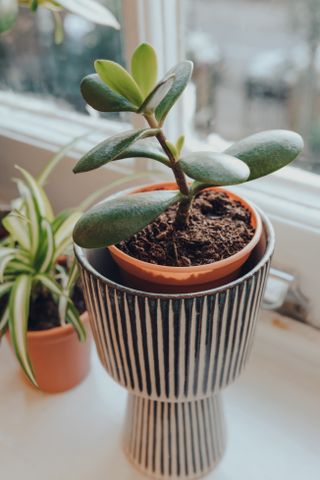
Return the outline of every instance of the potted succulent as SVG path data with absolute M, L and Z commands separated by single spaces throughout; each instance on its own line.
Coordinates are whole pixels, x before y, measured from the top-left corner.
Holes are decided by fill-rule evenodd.
M 196 478 L 210 470 L 220 459 L 224 450 L 224 432 L 218 392 L 240 374 L 250 353 L 257 314 L 263 293 L 274 245 L 273 229 L 265 215 L 247 201 L 222 187 L 253 180 L 273 172 L 294 160 L 303 148 L 303 141 L 297 133 L 281 130 L 258 133 L 232 145 L 224 153 L 208 152 L 183 153 L 183 136 L 173 142 L 168 140 L 163 129 L 166 117 L 187 84 L 192 72 L 192 62 L 185 61 L 172 68 L 162 80 L 157 83 L 157 56 L 150 44 L 142 44 L 134 52 L 131 63 L 131 74 L 119 65 L 107 60 L 96 60 L 95 65 L 96 73 L 83 78 L 81 89 L 84 99 L 97 111 L 129 111 L 143 116 L 148 126 L 143 129 L 128 131 L 109 138 L 87 153 L 75 166 L 74 173 L 85 172 L 124 158 L 142 156 L 162 163 L 172 171 L 175 182 L 150 185 L 119 193 L 98 204 L 81 216 L 74 229 L 75 253 L 81 268 L 86 301 L 91 317 L 94 335 L 101 361 L 113 378 L 129 390 L 129 396 L 125 440 L 126 453 L 137 467 L 152 476 L 164 478 L 171 477 Z

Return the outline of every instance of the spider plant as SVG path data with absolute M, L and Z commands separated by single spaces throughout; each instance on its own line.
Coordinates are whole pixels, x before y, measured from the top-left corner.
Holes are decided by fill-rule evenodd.
M 129 175 L 112 184 L 97 191 L 82 203 L 77 210 L 67 209 L 55 216 L 52 207 L 44 189 L 46 181 L 50 173 L 64 157 L 67 151 L 84 135 L 74 140 L 55 155 L 37 179 L 23 168 L 16 166 L 17 170 L 20 174 L 20 178 L 15 179 L 20 197 L 13 202 L 12 211 L 1 221 L 9 235 L 0 243 L 0 338 L 8 328 L 13 347 L 18 360 L 24 372 L 32 383 L 37 386 L 36 380 L 28 354 L 27 341 L 28 323 L 31 299 L 44 289 L 51 293 L 58 306 L 61 326 L 68 323 L 73 325 L 80 341 L 84 341 L 86 337 L 86 332 L 80 318 L 79 313 L 71 298 L 73 288 L 78 278 L 78 270 L 72 254 L 72 231 L 75 224 L 81 214 L 81 210 L 86 208 L 103 193 L 116 185 L 141 177 L 144 174 Z M 62 267 L 58 261 L 60 256 L 65 254 L 69 260 L 68 268 Z

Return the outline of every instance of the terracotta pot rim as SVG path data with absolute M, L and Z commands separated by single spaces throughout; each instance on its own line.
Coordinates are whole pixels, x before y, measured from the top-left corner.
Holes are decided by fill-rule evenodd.
M 152 264 L 148 262 L 140 260 L 132 256 L 127 254 L 114 245 L 107 247 L 113 253 L 118 257 L 119 257 L 125 261 L 133 262 L 139 266 L 149 268 L 151 264 L 153 271 L 171 273 L 195 273 L 199 272 L 210 271 L 213 269 L 221 269 L 228 265 L 238 261 L 241 258 L 253 250 L 259 241 L 261 236 L 262 228 L 262 223 L 260 215 L 254 206 L 248 201 L 235 193 L 230 191 L 227 189 L 219 187 L 210 187 L 207 189 L 212 189 L 230 194 L 246 208 L 249 210 L 254 219 L 255 227 L 255 231 L 254 235 L 248 244 L 238 252 L 224 259 L 215 262 L 211 262 L 206 264 L 193 266 L 187 266 L 183 267 Z M 132 193 L 140 192 L 140 189 L 135 189 Z M 162 182 L 164 183 L 154 184 L 154 186 L 161 185 L 168 182 Z
M 56 327 L 44 330 L 32 331 L 27 331 L 27 336 L 28 340 L 36 341 L 37 340 L 42 341 L 53 340 L 51 341 L 59 340 L 63 337 L 66 337 L 70 335 L 74 332 L 74 328 L 70 323 L 65 325 Z M 87 311 L 85 311 L 80 315 L 80 319 L 86 324 L 89 323 L 89 316 Z
M 275 236 L 273 227 L 271 223 L 264 213 L 259 208 L 255 206 L 255 208 L 259 213 L 266 231 L 267 246 L 264 254 L 254 267 L 249 271 L 237 279 L 223 285 L 209 289 L 187 293 L 158 293 L 141 290 L 126 286 L 115 281 L 105 276 L 95 269 L 87 257 L 86 250 L 75 244 L 74 245 L 75 256 L 84 269 L 90 272 L 94 276 L 100 279 L 104 283 L 105 283 L 119 291 L 134 295 L 157 299 L 175 299 L 201 297 L 213 294 L 227 290 L 237 285 L 254 276 L 254 275 L 268 260 L 274 250 L 275 240 Z M 102 251 L 106 248 L 102 248 L 103 249 L 96 249 Z

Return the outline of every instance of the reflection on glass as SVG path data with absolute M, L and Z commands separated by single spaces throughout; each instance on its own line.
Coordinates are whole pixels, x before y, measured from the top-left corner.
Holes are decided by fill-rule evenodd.
M 229 140 L 238 139 L 256 131 L 274 128 L 286 128 L 295 130 L 302 134 L 306 142 L 305 154 L 294 165 L 320 173 L 320 95 L 320 0 L 200 0 L 196 2 L 187 0 L 187 48 L 195 63 L 194 81 L 196 85 L 196 110 L 194 124 L 199 134 L 204 135 L 214 132 Z
M 94 24 L 78 16 L 68 13 L 63 13 L 64 37 L 62 44 L 56 45 L 54 41 L 54 22 L 51 13 L 45 9 L 39 9 L 36 14 L 32 14 L 27 8 L 20 12 L 18 22 L 10 33 L 0 36 L 0 89 L 40 96 L 54 100 L 60 108 L 69 109 L 85 112 L 85 103 L 81 96 L 79 88 L 80 80 L 87 74 L 93 72 L 93 61 L 97 58 L 109 58 L 119 63 L 122 59 L 121 35 L 119 31 Z M 121 2 L 116 0 L 109 1 L 103 0 L 105 4 L 111 9 L 117 18 L 121 20 Z

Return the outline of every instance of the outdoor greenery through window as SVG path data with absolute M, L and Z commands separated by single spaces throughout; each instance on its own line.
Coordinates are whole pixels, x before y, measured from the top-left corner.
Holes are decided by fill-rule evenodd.
M 320 173 L 320 86 L 319 78 L 320 68 L 320 0 L 199 0 L 195 1 L 187 0 L 187 49 L 195 64 L 193 79 L 196 84 L 196 110 L 194 124 L 199 134 L 206 136 L 211 133 L 217 133 L 227 140 L 236 140 L 253 132 L 274 128 L 292 129 L 303 135 L 306 144 L 305 153 L 295 162 L 296 166 L 315 172 Z
M 59 108 L 78 111 L 86 113 L 85 104 L 80 93 L 79 85 L 82 78 L 93 70 L 93 62 L 95 58 L 106 57 L 118 62 L 122 62 L 122 39 L 123 31 L 95 24 L 79 16 L 69 12 L 62 12 L 62 21 L 64 33 L 63 41 L 57 45 L 55 41 L 55 24 L 52 12 L 44 8 L 39 8 L 36 13 L 32 13 L 28 8 L 24 8 L 19 11 L 18 21 L 10 32 L 0 36 L 0 89 L 39 97 L 54 101 Z M 121 24 L 122 14 L 120 0 L 102 0 L 101 3 L 109 7 Z M 107 115 L 112 118 L 117 117 L 116 113 Z

